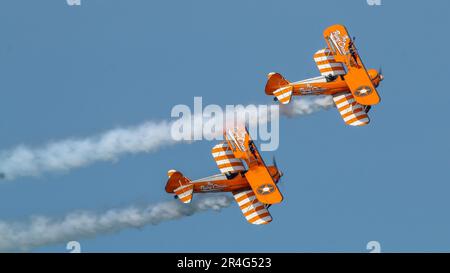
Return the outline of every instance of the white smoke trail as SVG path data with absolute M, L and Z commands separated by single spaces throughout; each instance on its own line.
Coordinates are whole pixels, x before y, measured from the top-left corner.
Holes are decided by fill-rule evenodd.
M 322 110 L 326 110 L 332 107 L 336 107 L 331 96 L 319 96 L 314 98 L 309 98 L 295 99 L 290 103 L 286 105 L 281 105 L 280 109 L 282 114 L 290 117 L 294 117 L 304 115 L 308 115 L 316 112 Z
M 101 234 L 118 232 L 127 228 L 139 228 L 149 225 L 156 225 L 166 221 L 173 220 L 192 215 L 199 212 L 210 210 L 218 211 L 229 206 L 233 198 L 223 195 L 218 195 L 201 198 L 188 205 L 177 201 L 170 201 L 144 207 L 138 207 L 134 206 L 118 209 L 112 209 L 99 214 L 85 211 L 71 213 L 60 219 L 52 219 L 42 216 L 32 217 L 29 223 L 18 223 L 0 222 L 0 250 L 4 251 L 13 250 L 26 251 L 32 248 L 87 238 L 94 237 Z
M 130 153 L 149 152 L 174 142 L 170 135 L 170 124 L 166 122 L 155 123 L 153 122 L 147 122 L 135 127 L 114 129 L 106 132 L 98 136 L 90 137 L 83 139 L 69 139 L 56 142 L 50 143 L 40 148 L 32 148 L 22 145 L 11 150 L 0 153 L 0 178 L 12 179 L 22 176 L 35 176 L 47 171 L 64 171 L 84 166 L 99 161 L 115 160 L 121 155 L 125 153 Z
M 46 172 L 66 171 L 102 161 L 117 160 L 121 155 L 145 152 L 151 152 L 166 145 L 170 145 L 179 142 L 173 139 L 171 129 L 175 122 L 147 122 L 134 127 L 114 129 L 93 137 L 81 138 L 73 138 L 49 143 L 41 147 L 36 148 L 20 145 L 10 150 L 0 151 L 0 179 L 12 180 L 19 177 L 28 176 L 36 176 Z M 281 108 L 281 113 L 290 117 L 302 115 L 307 115 L 322 109 L 326 109 L 334 105 L 331 97 L 319 97 L 314 99 L 305 99 L 295 100 L 290 104 Z M 257 111 L 249 121 L 254 124 L 263 122 L 270 122 L 270 110 L 260 111 L 254 107 L 250 112 Z M 201 134 L 202 127 L 192 129 L 193 134 Z M 247 111 L 241 109 L 236 112 L 237 118 L 244 116 L 240 111 Z M 204 119 L 204 117 L 192 116 L 192 120 Z M 212 135 L 207 133 L 203 135 L 211 141 Z M 223 133 L 215 131 L 215 137 Z

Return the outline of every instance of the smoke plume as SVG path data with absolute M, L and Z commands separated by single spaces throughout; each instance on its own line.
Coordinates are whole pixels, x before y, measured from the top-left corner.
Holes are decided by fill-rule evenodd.
M 179 120 L 172 122 L 147 122 L 137 126 L 110 130 L 98 135 L 84 138 L 72 138 L 48 143 L 40 147 L 30 147 L 22 144 L 6 151 L 0 151 L 0 179 L 12 180 L 19 177 L 28 176 L 37 176 L 46 172 L 60 172 L 82 167 L 101 161 L 113 161 L 126 154 L 147 153 L 155 151 L 159 148 L 180 142 L 173 137 L 172 127 Z M 312 99 L 300 99 L 294 100 L 288 105 L 282 105 L 281 114 L 291 117 L 311 114 L 317 111 L 330 108 L 334 105 L 331 97 L 319 97 Z M 236 111 L 237 118 L 245 116 L 244 111 L 250 116 L 249 122 L 253 124 L 271 122 L 269 108 L 262 111 L 255 107 L 248 107 Z M 192 126 L 191 130 L 193 135 L 202 135 L 203 126 Z M 223 134 L 217 130 L 214 134 L 203 133 L 205 137 L 211 138 Z M 204 120 L 204 116 L 192 116 L 189 122 L 193 121 Z M 222 117 L 212 117 L 209 121 Z M 205 120 L 204 124 L 208 124 Z
M 133 206 L 117 209 L 112 209 L 101 213 L 97 213 L 86 211 L 73 212 L 60 219 L 53 219 L 42 216 L 33 216 L 28 223 L 4 222 L 0 221 L 0 250 L 6 251 L 11 250 L 27 251 L 32 248 L 76 240 L 93 237 L 102 234 L 118 232 L 127 228 L 140 228 L 149 225 L 157 225 L 166 221 L 178 219 L 195 214 L 199 212 L 210 210 L 218 211 L 230 205 L 232 198 L 224 195 L 214 195 L 195 200 L 189 205 L 176 201 L 170 201 L 142 207 Z
M 295 99 L 289 104 L 280 106 L 280 110 L 282 114 L 289 117 L 293 117 L 311 114 L 322 110 L 326 110 L 330 108 L 335 106 L 335 105 L 331 96 L 320 96 L 310 99 Z

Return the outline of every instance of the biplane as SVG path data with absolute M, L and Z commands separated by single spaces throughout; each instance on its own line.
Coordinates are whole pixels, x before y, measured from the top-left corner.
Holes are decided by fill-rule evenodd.
M 178 171 L 169 169 L 168 174 L 169 178 L 166 185 L 165 189 L 167 193 L 175 194 L 175 198 L 184 203 L 190 203 L 194 193 L 227 192 L 231 192 L 234 197 L 247 221 L 252 224 L 267 224 L 273 220 L 268 210 L 270 206 L 281 202 L 283 198 L 277 186 L 283 174 L 278 168 L 275 161 L 272 166 L 267 166 L 260 154 L 255 144 L 249 135 L 247 129 L 237 129 L 233 130 L 227 130 L 224 134 L 224 141 L 216 145 L 212 149 L 212 155 L 218 166 L 221 173 L 196 180 L 191 180 Z
M 370 122 L 368 115 L 371 106 L 380 103 L 380 98 L 376 89 L 383 79 L 382 72 L 374 69 L 367 70 L 364 65 L 354 43 L 354 38 L 352 39 L 343 25 L 333 25 L 326 29 L 323 34 L 328 47 L 317 51 L 314 55 L 314 60 L 321 74 L 321 76 L 290 83 L 279 73 L 269 73 L 265 91 L 267 95 L 273 95 L 275 100 L 282 104 L 288 104 L 292 96 L 315 95 L 331 95 L 336 106 L 346 124 L 353 126 L 363 126 Z

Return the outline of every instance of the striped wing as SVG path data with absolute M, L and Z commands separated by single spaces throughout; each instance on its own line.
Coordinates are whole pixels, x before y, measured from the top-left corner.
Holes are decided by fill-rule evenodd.
M 243 163 L 240 159 L 236 158 L 235 157 L 232 151 L 226 142 L 224 142 L 214 146 L 212 149 L 212 155 L 217 164 L 219 169 L 220 169 L 220 172 L 224 174 L 237 172 L 246 170 L 245 169 Z
M 368 124 L 370 120 L 364 108 L 361 104 L 357 103 L 353 96 L 350 92 L 344 92 L 333 95 L 333 99 L 335 103 L 337 108 L 341 115 L 345 123 L 352 126 L 362 126 Z
M 328 48 L 324 49 L 322 49 L 318 51 L 314 54 L 314 60 L 322 76 L 332 76 L 345 75 L 346 73 L 345 69 L 343 64 L 335 61 L 335 57 L 334 56 Z
M 233 195 L 241 210 L 244 216 L 249 223 L 258 225 L 263 224 L 267 224 L 273 220 L 269 212 L 263 204 L 256 199 L 255 193 L 251 190 L 247 190 L 237 191 L 233 192 Z

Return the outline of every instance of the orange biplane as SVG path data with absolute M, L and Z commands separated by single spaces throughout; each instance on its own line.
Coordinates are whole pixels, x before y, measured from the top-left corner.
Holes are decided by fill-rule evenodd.
M 190 203 L 194 193 L 225 192 L 231 192 L 239 206 L 247 221 L 252 224 L 266 224 L 273 221 L 268 209 L 272 204 L 280 203 L 283 199 L 277 185 L 282 175 L 275 162 L 272 166 L 266 166 L 261 156 L 254 143 L 251 139 L 246 129 L 239 129 L 235 130 L 229 130 L 224 134 L 225 140 L 212 148 L 212 154 L 220 170 L 221 174 L 211 176 L 196 180 L 191 180 L 176 170 L 171 170 L 167 173 L 169 177 L 165 189 L 167 193 L 173 193 L 177 199 L 184 203 Z
M 376 89 L 383 79 L 382 72 L 373 69 L 367 70 L 364 65 L 354 43 L 354 39 L 351 39 L 345 27 L 341 25 L 333 25 L 325 30 L 323 34 L 327 44 L 327 48 L 317 51 L 314 55 L 314 59 L 321 73 L 321 76 L 292 83 L 283 78 L 282 74 L 276 73 L 269 73 L 265 91 L 269 95 L 274 95 L 276 100 L 283 104 L 289 103 L 293 95 L 331 95 L 344 121 L 349 125 L 356 126 L 360 126 L 368 124 L 370 120 L 367 114 L 372 105 L 379 104 L 380 98 Z

